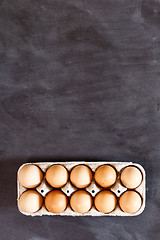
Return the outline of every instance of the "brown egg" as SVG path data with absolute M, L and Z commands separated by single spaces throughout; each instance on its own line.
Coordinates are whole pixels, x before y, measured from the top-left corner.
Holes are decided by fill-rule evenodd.
M 54 213 L 60 213 L 62 212 L 67 208 L 68 202 L 67 196 L 60 190 L 54 190 L 50 192 L 49 192 L 46 197 L 45 200 L 45 206 L 48 211 Z
M 49 167 L 49 168 L 46 172 L 46 179 L 49 184 L 53 187 L 56 188 L 60 188 L 66 184 L 68 180 L 69 176 L 67 169 L 62 165 L 58 164 L 56 164 Z
M 92 181 L 92 177 L 93 177 L 91 169 L 85 165 L 79 165 L 75 167 L 74 167 L 71 172 L 70 177 L 71 183 L 78 188 L 84 188 L 88 186 L 91 182 Z
M 137 192 L 130 190 L 125 192 L 120 196 L 119 203 L 120 207 L 124 212 L 132 214 L 137 212 L 141 207 L 142 203 L 142 200 L 140 196 Z
M 108 190 L 104 190 L 100 192 L 96 195 L 94 202 L 96 209 L 100 212 L 104 213 L 108 213 L 112 212 L 115 208 L 117 203 L 117 199 L 114 193 Z
M 18 179 L 21 184 L 25 187 L 28 188 L 33 188 L 39 185 L 41 182 L 43 178 L 43 174 L 39 167 L 35 165 L 32 164 L 28 164 L 24 166 L 19 170 L 18 175 Z
M 126 187 L 130 189 L 133 189 L 137 187 L 141 184 L 142 180 L 142 174 L 141 172 L 137 167 L 133 166 L 127 166 L 129 167 L 125 167 L 122 172 L 120 177 L 122 184 Z
M 103 187 L 104 188 L 110 187 L 111 186 L 115 183 L 117 176 L 116 170 L 111 166 L 109 165 L 103 165 L 99 167 L 98 167 L 95 173 L 95 180 L 99 186 Z
M 42 207 L 43 201 L 43 197 L 35 190 L 29 190 L 22 193 L 22 195 L 20 197 L 19 202 L 18 200 L 20 210 L 25 212 L 32 213 L 36 212 Z
M 74 192 L 71 197 L 70 201 L 70 205 L 73 210 L 74 211 L 80 213 L 85 213 L 89 211 L 91 209 L 93 201 L 91 196 L 87 191 L 83 190 L 79 190 L 75 192 Z

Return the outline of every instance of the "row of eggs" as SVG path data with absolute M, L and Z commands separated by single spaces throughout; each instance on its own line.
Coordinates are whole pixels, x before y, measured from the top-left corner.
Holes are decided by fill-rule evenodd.
M 117 197 L 112 191 L 108 190 L 103 190 L 98 193 L 93 200 L 93 197 L 85 190 L 77 190 L 71 195 L 70 199 L 60 190 L 53 190 L 48 193 L 44 200 L 40 193 L 35 190 L 27 190 L 20 196 L 19 203 L 19 207 L 22 211 L 30 213 L 34 213 L 38 211 L 42 206 L 44 201 L 44 203 L 46 210 L 52 213 L 60 213 L 64 212 L 69 204 L 71 209 L 75 212 L 80 213 L 87 213 L 92 207 L 94 201 L 94 205 L 97 211 L 107 214 L 115 210 L 117 203 Z M 119 201 L 119 206 L 122 211 L 128 213 L 133 214 L 137 212 L 140 208 L 142 204 L 142 199 L 139 193 L 134 190 L 127 190 L 120 196 Z
M 54 164 L 47 169 L 46 174 L 46 180 L 49 185 L 55 188 L 60 188 L 64 186 L 69 180 L 70 177 L 71 182 L 75 187 L 80 189 L 85 188 L 92 182 L 93 178 L 93 173 L 91 169 L 86 165 L 81 164 L 74 167 L 71 171 L 69 176 L 69 171 L 62 165 L 58 164 Z M 44 175 L 41 169 L 37 166 L 33 164 L 29 164 L 22 167 L 18 173 L 18 179 L 21 184 L 26 188 L 34 188 L 38 186 L 42 181 Z M 103 188 L 108 188 L 115 184 L 117 177 L 117 173 L 116 168 L 110 165 L 106 164 L 100 166 L 95 170 L 94 179 L 97 184 L 98 185 Z M 135 166 L 131 165 L 126 167 L 121 171 L 120 176 L 120 180 L 123 186 L 129 189 L 135 189 L 141 184 L 142 180 L 142 174 L 140 170 Z

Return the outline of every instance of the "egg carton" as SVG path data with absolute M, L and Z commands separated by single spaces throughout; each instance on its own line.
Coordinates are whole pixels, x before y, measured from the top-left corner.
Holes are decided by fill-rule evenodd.
M 73 167 L 77 165 L 82 164 L 89 166 L 93 173 L 93 179 L 90 185 L 85 188 L 92 196 L 94 198 L 96 194 L 100 191 L 104 189 L 96 184 L 94 178 L 94 173 L 97 168 L 102 165 L 107 164 L 112 165 L 117 171 L 118 176 L 115 184 L 107 189 L 109 189 L 114 192 L 118 199 L 122 193 L 128 189 L 122 185 L 120 181 L 120 174 L 121 170 L 127 166 L 133 165 L 137 167 L 141 170 L 142 174 L 142 181 L 140 185 L 135 190 L 141 195 L 142 199 L 142 204 L 140 209 L 136 213 L 132 214 L 126 213 L 122 211 L 117 203 L 115 210 L 110 213 L 105 214 L 97 211 L 93 203 L 92 208 L 86 213 L 79 213 L 75 212 L 70 208 L 69 204 L 64 212 L 60 213 L 54 213 L 48 212 L 44 205 L 44 203 L 40 210 L 34 213 L 30 213 L 24 212 L 20 209 L 19 204 L 19 199 L 22 193 L 28 189 L 23 187 L 18 180 L 18 173 L 17 174 L 17 189 L 18 193 L 17 200 L 18 209 L 22 214 L 30 216 L 38 216 L 47 215 L 52 216 L 56 215 L 67 216 L 136 216 L 142 213 L 145 207 L 146 196 L 145 181 L 145 171 L 143 167 L 139 164 L 130 162 L 106 162 L 101 162 L 49 162 L 29 163 L 23 164 L 18 171 L 19 172 L 22 167 L 29 164 L 34 164 L 38 166 L 45 173 L 50 166 L 54 164 L 60 164 L 66 167 L 70 171 Z M 48 192 L 49 192 L 55 188 L 50 186 L 46 181 L 45 175 L 44 173 L 44 177 L 41 183 L 38 187 L 34 188 L 36 190 L 45 198 Z M 69 200 L 71 194 L 78 189 L 72 185 L 69 180 L 66 185 L 61 188 L 61 189 L 67 196 Z

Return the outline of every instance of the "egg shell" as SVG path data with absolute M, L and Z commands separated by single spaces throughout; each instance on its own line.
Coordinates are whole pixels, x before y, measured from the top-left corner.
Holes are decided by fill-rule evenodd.
M 69 176 L 67 169 L 62 165 L 59 164 L 55 164 L 51 166 L 47 169 L 46 174 L 46 180 L 52 187 L 56 188 L 60 188 L 66 184 L 68 180 Z
M 116 207 L 117 202 L 117 198 L 114 193 L 108 190 L 102 190 L 104 191 L 100 191 L 96 196 L 94 202 L 96 209 L 100 212 L 105 213 L 109 213 L 113 211 Z
M 19 181 L 24 187 L 29 188 L 34 188 L 38 186 L 41 182 L 43 178 L 43 174 L 40 168 L 37 166 L 33 164 L 29 164 L 25 165 L 19 170 L 18 175 L 18 179 Z
M 21 210 L 21 211 L 29 213 L 33 213 L 38 211 L 42 206 L 43 202 L 43 197 L 35 190 L 29 190 L 25 191 L 20 197 L 19 202 L 19 207 Z
M 122 210 L 123 211 L 127 213 L 132 214 L 136 213 L 141 207 L 142 203 L 142 199 L 140 195 L 140 194 L 135 191 L 131 190 L 129 190 L 125 192 L 120 196 L 119 203 L 120 207 Z
M 128 188 L 131 189 L 137 188 L 141 183 L 142 181 L 142 174 L 138 167 L 132 166 L 128 166 L 124 168 L 121 173 L 120 178 L 123 185 Z
M 84 165 L 80 164 L 82 165 L 79 165 L 75 167 L 71 170 L 70 176 L 70 180 L 72 184 L 78 188 L 84 188 L 88 186 L 91 182 L 93 177 L 92 172 L 90 168 L 88 166 Z
M 116 182 L 117 174 L 115 168 L 111 166 L 106 164 L 107 165 L 103 165 L 97 168 L 95 172 L 95 176 L 94 177 L 97 184 L 104 188 L 107 188 L 111 186 Z
M 79 190 L 75 192 L 74 192 L 71 197 L 70 200 L 70 205 L 73 210 L 74 211 L 80 213 L 84 213 L 88 212 L 91 208 L 93 203 L 93 200 L 91 196 L 87 191 L 83 190 Z
M 62 213 L 66 208 L 68 204 L 68 200 L 66 195 L 60 190 L 54 190 L 50 192 L 49 192 L 46 197 L 45 200 L 45 206 L 48 211 L 54 213 Z

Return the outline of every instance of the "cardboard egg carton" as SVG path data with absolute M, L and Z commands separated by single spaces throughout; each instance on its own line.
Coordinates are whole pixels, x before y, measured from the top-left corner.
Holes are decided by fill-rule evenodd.
M 64 215 L 71 216 L 134 216 L 138 215 L 142 213 L 145 207 L 146 194 L 145 183 L 145 171 L 143 167 L 139 164 L 130 162 L 106 162 L 102 161 L 104 162 L 50 162 L 28 163 L 24 164 L 19 168 L 18 173 L 24 165 L 30 164 L 34 164 L 40 167 L 45 174 L 46 171 L 51 165 L 56 164 L 60 164 L 64 166 L 68 169 L 69 173 L 74 166 L 81 164 L 88 166 L 92 169 L 93 175 L 93 179 L 90 185 L 84 189 L 86 189 L 92 196 L 94 200 L 95 195 L 104 188 L 101 187 L 96 184 L 94 178 L 94 173 L 96 169 L 100 166 L 105 164 L 109 164 L 113 166 L 117 171 L 118 176 L 117 177 L 116 183 L 112 186 L 107 189 L 109 189 L 113 192 L 114 192 L 117 197 L 117 199 L 119 198 L 121 194 L 127 190 L 127 188 L 122 185 L 120 181 L 120 173 L 123 168 L 127 166 L 132 165 L 137 167 L 141 170 L 142 174 L 142 181 L 140 185 L 135 190 L 141 195 L 142 199 L 142 203 L 141 207 L 136 213 L 132 214 L 126 213 L 121 210 L 117 201 L 117 205 L 115 209 L 115 210 L 110 213 L 106 214 L 97 211 L 93 204 L 92 208 L 86 213 L 82 213 L 84 214 L 74 212 L 70 207 L 69 204 L 64 212 L 58 214 L 49 212 L 48 212 L 43 203 L 42 208 L 38 211 L 34 213 L 29 213 L 21 211 L 19 207 L 19 199 L 22 193 L 27 190 L 27 189 L 22 186 L 18 180 L 18 176 L 17 179 L 17 185 L 18 197 L 17 195 L 18 208 L 21 213 L 30 216 L 37 216 L 48 215 L 52 216 L 57 215 L 66 216 Z M 50 186 L 49 185 L 46 181 L 44 173 L 44 177 L 40 185 L 38 187 L 34 188 L 45 198 L 46 194 L 55 188 Z M 67 195 L 68 199 L 70 198 L 71 194 L 77 190 L 77 188 L 72 185 L 70 181 L 68 181 L 66 185 L 61 188 L 62 191 Z

